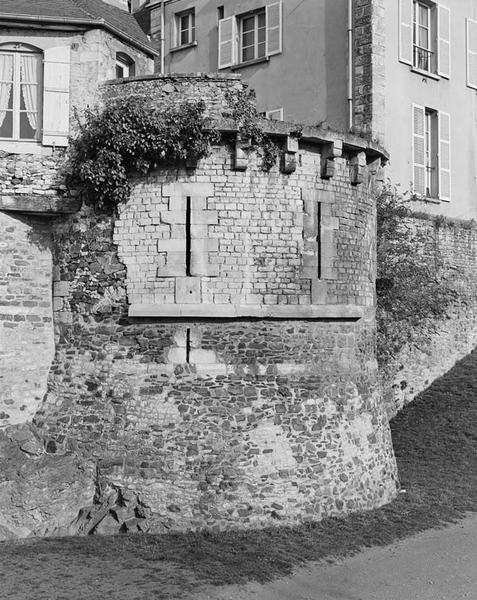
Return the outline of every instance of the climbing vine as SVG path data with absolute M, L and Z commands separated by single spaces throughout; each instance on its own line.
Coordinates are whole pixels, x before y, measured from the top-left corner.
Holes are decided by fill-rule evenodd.
M 225 93 L 225 98 L 228 106 L 228 110 L 224 116 L 232 119 L 237 126 L 239 134 L 242 140 L 249 140 L 250 144 L 250 149 L 260 149 L 262 154 L 262 166 L 264 170 L 269 171 L 276 163 L 282 148 L 274 141 L 270 135 L 265 132 L 258 112 L 256 108 L 254 93 L 250 90 L 234 91 L 230 90 Z
M 148 98 L 143 96 L 132 96 L 109 100 L 103 108 L 87 109 L 80 123 L 79 135 L 71 141 L 68 168 L 68 185 L 81 188 L 88 199 L 103 209 L 113 208 L 119 203 L 127 200 L 130 194 L 130 186 L 127 174 L 134 169 L 144 175 L 159 164 L 183 162 L 194 163 L 207 154 L 211 144 L 218 139 L 218 132 L 206 128 L 205 104 L 201 101 L 166 104 L 160 108 L 153 108 Z
M 78 118 L 79 134 L 71 140 L 67 169 L 67 185 L 81 190 L 88 201 L 101 209 L 114 209 L 118 204 L 127 200 L 131 191 L 128 175 L 133 171 L 146 175 L 160 164 L 175 164 L 182 162 L 189 166 L 207 155 L 212 144 L 219 141 L 221 135 L 206 118 L 206 109 L 204 101 L 174 102 L 164 101 L 160 107 L 154 107 L 147 96 L 130 96 L 111 99 L 101 108 L 87 109 L 82 118 Z M 225 94 L 226 107 L 222 116 L 235 122 L 240 138 L 249 143 L 250 150 L 258 150 L 262 156 L 262 168 L 269 171 L 276 163 L 282 149 L 264 129 L 260 116 L 256 109 L 253 92 L 232 90 Z M 301 135 L 298 131 L 294 135 Z
M 386 189 L 377 197 L 377 310 L 378 332 L 378 357 L 381 364 L 387 364 L 406 345 L 418 346 L 430 338 L 437 330 L 439 321 L 447 317 L 452 307 L 458 303 L 466 302 L 465 295 L 459 290 L 459 281 L 462 276 L 461 271 L 445 262 L 435 242 L 435 229 L 440 226 L 439 219 L 430 220 L 429 226 L 419 226 L 419 221 L 411 211 L 408 203 L 392 189 Z

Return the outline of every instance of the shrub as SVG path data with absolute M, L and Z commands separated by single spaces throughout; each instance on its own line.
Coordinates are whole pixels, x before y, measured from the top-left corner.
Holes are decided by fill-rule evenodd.
M 82 188 L 89 200 L 101 208 L 112 208 L 129 198 L 128 172 L 135 170 L 145 174 L 160 163 L 195 162 L 207 154 L 211 143 L 217 139 L 217 132 L 205 130 L 205 105 L 202 101 L 165 104 L 160 108 L 153 108 L 147 96 L 116 98 L 107 102 L 103 108 L 87 109 L 77 137 L 70 142 L 68 185 Z
M 431 220 L 424 224 L 413 217 L 407 201 L 391 189 L 386 189 L 377 197 L 377 286 L 378 358 L 381 365 L 388 363 L 407 344 L 418 346 L 424 341 L 428 340 L 437 329 L 438 321 L 447 317 L 452 306 L 465 300 L 458 290 L 459 270 L 445 263 L 435 241 L 435 230 L 439 225 L 437 221 Z

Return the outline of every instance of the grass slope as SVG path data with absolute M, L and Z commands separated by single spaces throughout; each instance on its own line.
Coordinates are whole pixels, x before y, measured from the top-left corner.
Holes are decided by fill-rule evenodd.
M 298 566 L 306 562 L 350 555 L 365 547 L 387 544 L 426 529 L 440 526 L 454 521 L 468 512 L 477 512 L 477 351 L 474 351 L 434 384 L 395 418 L 391 425 L 402 487 L 405 491 L 393 503 L 380 509 L 342 519 L 331 519 L 294 528 L 276 528 L 250 532 L 208 533 L 161 536 L 133 536 L 50 539 L 0 544 L 0 598 L 11 600 L 36 599 L 75 600 L 112 598 L 119 600 L 182 598 L 202 584 L 218 585 L 251 581 L 265 581 L 291 573 Z

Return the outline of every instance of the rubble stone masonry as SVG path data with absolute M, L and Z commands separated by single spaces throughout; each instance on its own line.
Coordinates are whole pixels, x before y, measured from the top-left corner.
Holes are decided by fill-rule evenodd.
M 384 141 L 385 120 L 385 19 L 385 0 L 353 0 L 353 75 L 353 125 L 356 130 L 365 135 L 371 135 L 380 141 Z
M 371 195 L 373 177 L 366 165 L 366 142 L 358 161 L 355 142 L 330 156 L 328 140 L 319 141 L 316 134 L 295 144 L 296 171 L 286 173 L 277 165 L 265 173 L 255 152 L 247 154 L 246 169 L 236 170 L 234 141 L 220 143 L 192 170 L 179 165 L 157 169 L 147 177 L 132 177 L 132 196 L 113 219 L 86 206 L 75 215 L 52 218 L 46 226 L 29 216 L 28 226 L 6 241 L 10 253 L 36 235 L 36 248 L 53 248 L 53 299 L 56 351 L 35 415 L 19 424 L 17 407 L 24 401 L 25 391 L 12 384 L 13 403 L 1 414 L 0 457 L 0 534 L 7 536 L 183 530 L 205 528 L 242 528 L 293 523 L 375 507 L 389 501 L 396 493 L 396 470 L 387 420 L 379 388 L 375 355 L 374 285 L 375 271 L 375 209 Z M 131 83 L 182 97 L 197 97 L 201 89 L 216 90 L 216 100 L 227 79 L 160 77 Z M 9 211 L 1 219 L 2 235 L 16 221 Z M 128 93 L 128 84 L 118 84 L 115 92 Z M 15 278 L 14 262 L 3 277 Z M 16 363 L 18 379 L 23 377 L 23 362 Z M 331 160 L 322 179 L 324 155 Z M 52 295 L 44 288 L 45 311 Z M 0 319 L 0 331 L 12 321 Z
M 477 278 L 475 268 L 477 257 L 477 230 L 474 223 L 456 220 L 448 220 L 422 215 L 409 220 L 409 225 L 419 232 L 424 248 L 423 256 L 427 256 L 431 265 L 440 264 L 454 275 L 454 288 L 458 294 L 456 302 L 449 308 L 445 317 L 436 321 L 431 331 L 403 348 L 381 372 L 385 403 L 390 419 L 439 377 L 443 376 L 460 360 L 477 347 Z

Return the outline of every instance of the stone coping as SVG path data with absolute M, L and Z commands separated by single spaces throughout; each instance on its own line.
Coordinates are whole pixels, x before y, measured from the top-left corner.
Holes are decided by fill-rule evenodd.
M 326 125 L 317 126 L 308 124 L 287 122 L 261 118 L 258 123 L 266 133 L 279 137 L 285 137 L 298 134 L 300 139 L 307 142 L 318 144 L 332 143 L 338 140 L 342 141 L 345 150 L 354 153 L 363 151 L 372 158 L 382 157 L 385 161 L 389 160 L 389 155 L 380 142 L 350 131 L 338 131 Z M 150 74 L 103 82 L 102 86 L 126 86 L 130 83 L 141 82 L 153 82 L 158 81 L 165 83 L 204 82 L 240 82 L 242 77 L 238 74 L 224 73 L 175 73 L 173 74 Z M 210 119 L 209 125 L 223 132 L 238 133 L 237 123 L 229 119 Z
M 335 319 L 358 320 L 364 316 L 364 308 L 353 305 L 266 305 L 260 304 L 254 305 L 210 304 L 133 304 L 128 308 L 130 317 L 197 318 L 260 318 L 265 318 L 289 320 L 300 319 L 306 320 Z
M 302 142 L 321 145 L 333 143 L 340 140 L 343 144 L 343 149 L 351 153 L 364 152 L 371 157 L 382 157 L 385 161 L 389 160 L 389 154 L 379 141 L 363 137 L 356 133 L 336 131 L 330 128 L 318 126 L 261 118 L 258 122 L 264 132 L 270 135 L 278 137 L 297 137 L 298 141 Z M 217 129 L 224 133 L 238 133 L 237 123 L 230 119 L 210 119 L 206 126 Z
M 78 198 L 64 198 L 55 196 L 41 195 L 20 194 L 16 195 L 0 195 L 0 211 L 15 212 L 35 214 L 49 214 L 53 215 L 60 214 L 69 214 L 77 212 L 81 207 L 81 200 Z
M 112 79 L 102 82 L 102 85 L 122 85 L 130 82 L 147 81 L 152 81 L 157 80 L 167 82 L 194 80 L 203 81 L 241 81 L 242 79 L 241 74 L 211 72 L 193 72 L 189 73 L 180 73 L 162 74 L 158 73 L 150 74 L 145 74 L 119 79 Z

